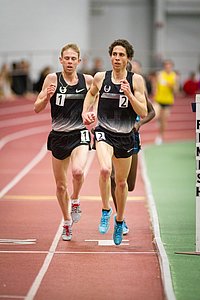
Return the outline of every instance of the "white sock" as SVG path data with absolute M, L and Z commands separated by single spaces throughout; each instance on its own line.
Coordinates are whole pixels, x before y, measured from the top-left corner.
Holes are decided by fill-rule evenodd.
M 64 223 L 64 225 L 68 225 L 66 226 L 72 225 L 72 220 L 65 220 Z
M 71 203 L 74 204 L 80 204 L 80 200 L 78 199 L 71 199 Z

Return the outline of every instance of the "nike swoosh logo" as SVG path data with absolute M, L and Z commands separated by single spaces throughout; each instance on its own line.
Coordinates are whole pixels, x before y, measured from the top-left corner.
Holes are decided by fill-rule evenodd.
M 127 150 L 127 154 L 128 153 L 132 151 L 132 147 L 131 149 Z
M 76 93 L 79 93 L 85 90 L 85 88 L 79 90 L 77 89 L 76 88 Z

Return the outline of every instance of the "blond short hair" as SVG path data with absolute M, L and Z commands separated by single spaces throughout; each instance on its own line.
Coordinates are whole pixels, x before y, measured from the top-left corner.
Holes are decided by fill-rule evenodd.
M 66 45 L 62 48 L 61 53 L 61 58 L 63 55 L 64 51 L 65 51 L 71 48 L 72 49 L 78 54 L 78 58 L 80 58 L 80 48 L 76 45 L 78 44 L 71 43 Z

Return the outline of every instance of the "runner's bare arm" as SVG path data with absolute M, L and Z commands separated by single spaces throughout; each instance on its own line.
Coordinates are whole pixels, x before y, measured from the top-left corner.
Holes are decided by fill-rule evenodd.
M 49 101 L 51 97 L 52 97 L 56 90 L 57 82 L 57 78 L 55 73 L 52 73 L 47 75 L 44 81 L 41 92 L 39 93 L 37 98 L 34 104 L 34 110 L 37 114 L 38 113 L 44 109 Z
M 96 105 L 95 103 L 96 103 L 98 95 L 103 78 L 105 72 L 97 72 L 99 73 L 95 74 L 93 81 L 89 90 L 86 95 L 83 106 L 82 116 L 84 124 L 88 125 L 95 122 L 96 120 L 96 112 L 92 111 L 91 110 L 92 107 Z
M 82 74 L 84 75 L 87 88 L 88 89 L 90 89 L 91 85 L 93 81 L 93 77 L 92 76 L 87 74 Z
M 144 81 L 142 76 L 138 74 L 134 74 L 133 76 L 133 80 L 134 96 L 131 90 L 130 86 L 127 80 L 126 79 L 121 81 L 121 89 L 128 98 L 134 110 L 137 114 L 138 115 L 143 118 L 146 117 L 147 113 L 147 108 L 145 94 L 145 88 Z
M 147 107 L 148 113 L 146 117 L 140 119 L 140 121 L 136 122 L 135 121 L 134 130 L 137 131 L 138 131 L 142 125 L 143 125 L 151 121 L 155 116 L 155 111 L 151 102 L 148 98 L 148 97 L 145 92 L 146 101 L 147 103 Z

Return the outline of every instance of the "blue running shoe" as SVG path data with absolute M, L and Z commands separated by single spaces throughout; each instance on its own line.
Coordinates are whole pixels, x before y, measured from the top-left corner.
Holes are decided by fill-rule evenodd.
M 103 210 L 102 211 L 102 215 L 101 220 L 99 226 L 99 231 L 102 235 L 103 234 L 107 233 L 110 227 L 110 218 L 112 214 L 113 210 L 112 212 L 112 207 L 109 211 Z
M 124 221 L 121 223 L 117 223 L 116 220 L 116 215 L 114 218 L 114 229 L 113 238 L 114 242 L 116 245 L 120 245 L 122 241 L 123 237 L 123 231 Z
M 123 226 L 123 235 L 124 235 L 128 234 L 129 230 L 129 229 L 124 219 Z

